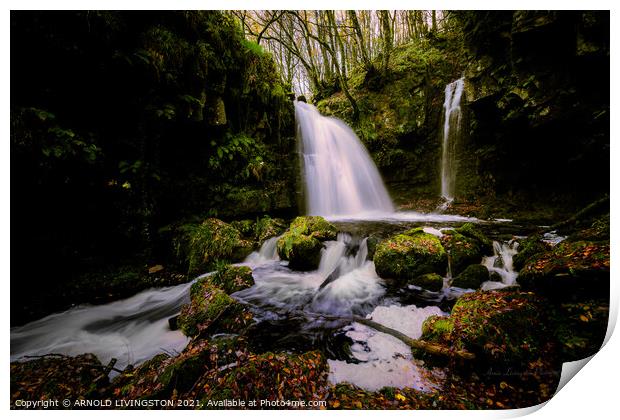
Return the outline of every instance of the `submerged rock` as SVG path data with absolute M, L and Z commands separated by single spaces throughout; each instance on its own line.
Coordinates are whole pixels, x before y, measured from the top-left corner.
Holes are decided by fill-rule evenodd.
M 194 276 L 214 269 L 218 261 L 236 262 L 241 260 L 253 250 L 253 242 L 243 239 L 240 232 L 234 227 L 216 218 L 210 218 L 199 224 L 187 224 L 177 227 L 173 243 L 177 260 L 182 262 L 188 269 L 188 275 Z
M 447 271 L 447 255 L 440 241 L 436 236 L 426 233 L 420 228 L 416 228 L 389 238 L 381 242 L 377 245 L 373 261 L 378 275 L 383 278 L 393 279 L 401 283 L 407 282 L 421 275 Z
M 586 295 L 607 296 L 609 292 L 610 270 L 610 253 L 609 242 L 593 242 L 585 241 L 571 242 L 565 241 L 548 251 L 537 254 L 528 260 L 524 268 L 520 271 L 518 280 L 524 290 L 532 290 L 556 299 L 572 295 L 582 297 Z
M 452 281 L 451 285 L 455 287 L 466 289 L 478 289 L 481 285 L 481 284 L 490 279 L 489 270 L 484 265 L 478 264 L 472 264 L 464 270 L 456 277 Z
M 183 306 L 177 321 L 179 327 L 184 334 L 190 337 L 194 337 L 207 330 L 211 333 L 232 333 L 242 331 L 253 323 L 253 316 L 244 306 L 225 292 L 208 281 L 193 284 L 191 291 L 191 303 Z
M 443 278 L 439 274 L 433 273 L 429 273 L 417 277 L 410 281 L 410 284 L 417 286 L 430 291 L 436 292 L 440 291 L 443 287 Z
M 295 218 L 289 228 L 281 237 L 277 243 L 277 248 L 280 258 L 289 261 L 289 267 L 298 270 L 312 270 L 318 268 L 320 260 L 322 246 L 322 241 L 331 240 L 335 240 L 337 236 L 337 230 L 335 226 L 328 222 L 323 217 L 317 216 L 304 216 Z
M 555 341 L 549 334 L 546 326 L 547 322 L 543 302 L 532 293 L 512 291 L 482 291 L 465 294 L 457 300 L 449 317 L 429 317 L 423 325 L 422 340 L 441 343 L 457 350 L 466 350 L 476 354 L 478 361 L 485 363 L 517 366 L 534 360 L 541 356 L 540 352 L 549 345 L 553 345 Z

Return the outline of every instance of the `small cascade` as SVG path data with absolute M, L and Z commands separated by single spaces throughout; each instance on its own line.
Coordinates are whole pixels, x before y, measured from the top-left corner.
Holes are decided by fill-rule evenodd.
M 267 239 L 260 247 L 259 251 L 255 251 L 248 255 L 242 264 L 247 265 L 251 267 L 255 267 L 268 262 L 273 261 L 278 261 L 279 257 L 277 251 L 277 243 L 279 236 Z
M 304 102 L 295 102 L 295 110 L 306 193 L 307 211 L 310 215 L 333 216 L 394 213 L 394 207 L 378 171 L 366 149 L 350 127 L 339 119 L 322 116 L 315 107 Z
M 445 98 L 443 107 L 444 111 L 443 121 L 442 142 L 441 179 L 441 197 L 446 200 L 445 206 L 454 199 L 455 191 L 457 164 L 456 148 L 460 135 L 462 115 L 460 104 L 464 86 L 464 79 L 461 78 L 447 85 L 445 89 Z
M 494 255 L 489 257 L 484 257 L 482 263 L 488 269 L 492 276 L 496 273 L 495 278 L 499 275 L 498 279 L 485 282 L 482 286 L 482 290 L 492 290 L 514 285 L 516 281 L 518 274 L 513 268 L 513 258 L 518 251 L 518 242 L 514 239 L 508 242 L 501 243 L 497 241 L 493 242 Z
M 254 270 L 255 286 L 233 294 L 238 299 L 261 306 L 267 306 L 292 311 L 308 310 L 314 313 L 324 313 L 337 315 L 364 314 L 373 307 L 384 292 L 383 283 L 376 273 L 373 262 L 367 260 L 368 251 L 366 238 L 361 240 L 346 233 L 339 233 L 336 241 L 327 241 L 322 252 L 319 268 L 314 271 L 301 273 L 290 270 L 280 263 L 264 264 Z

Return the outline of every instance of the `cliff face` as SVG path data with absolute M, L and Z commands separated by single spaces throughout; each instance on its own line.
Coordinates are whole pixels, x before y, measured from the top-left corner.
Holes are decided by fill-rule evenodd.
M 461 173 L 457 187 L 462 196 L 488 194 L 506 195 L 523 194 L 530 197 L 585 202 L 609 190 L 609 14 L 605 12 L 502 12 L 479 14 L 464 12 L 459 17 L 462 21 L 467 56 L 466 79 L 467 138 L 463 143 Z

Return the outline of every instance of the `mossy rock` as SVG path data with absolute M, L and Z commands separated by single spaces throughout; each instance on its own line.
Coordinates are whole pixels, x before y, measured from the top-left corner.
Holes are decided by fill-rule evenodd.
M 610 253 L 609 242 L 595 242 L 583 241 L 573 242 L 565 241 L 548 251 L 537 254 L 528 260 L 527 264 L 519 273 L 518 281 L 524 290 L 531 290 L 546 295 L 552 299 L 579 298 L 586 296 L 608 296 L 610 277 Z
M 194 276 L 214 269 L 219 261 L 233 262 L 240 261 L 252 251 L 253 247 L 252 241 L 243 239 L 241 233 L 234 227 L 216 218 L 210 218 L 199 224 L 186 224 L 177 228 L 178 233 L 174 241 L 177 258 L 181 261 L 186 261 L 189 276 Z
M 183 306 L 179 315 L 177 323 L 182 332 L 189 337 L 194 337 L 207 330 L 212 334 L 217 333 L 233 333 L 242 331 L 253 323 L 253 316 L 244 306 L 221 289 L 204 280 L 198 286 L 193 285 L 191 292 L 191 302 Z
M 554 341 L 548 334 L 545 306 L 539 298 L 532 293 L 511 291 L 486 291 L 466 294 L 459 298 L 453 308 L 450 317 L 454 323 L 454 327 L 450 335 L 450 341 L 455 348 L 469 350 L 483 359 L 493 364 L 512 365 L 523 364 L 538 358 L 540 353 L 547 344 Z
M 328 367 L 326 358 L 318 351 L 311 351 L 299 355 L 284 353 L 266 353 L 258 355 L 252 355 L 243 363 L 229 371 L 202 397 L 202 408 L 209 408 L 206 402 L 210 400 L 235 399 L 254 400 L 296 400 L 312 396 L 311 398 L 326 399 Z
M 452 331 L 454 327 L 454 322 L 453 318 L 444 316 L 432 315 L 425 320 L 422 326 L 422 333 L 421 340 L 426 341 L 431 341 L 443 344 L 450 344 L 450 339 Z
M 469 266 L 464 270 L 456 277 L 452 281 L 451 286 L 457 287 L 465 289 L 478 289 L 484 282 L 489 280 L 489 270 L 484 265 L 478 264 L 474 264 Z
M 427 273 L 429 274 L 424 274 L 413 279 L 409 283 L 422 288 L 429 291 L 436 292 L 440 291 L 443 287 L 443 278 L 439 274 L 433 273 Z
M 209 283 L 216 287 L 222 289 L 226 294 L 231 294 L 250 287 L 255 284 L 251 269 L 246 266 L 237 266 L 227 265 L 215 272 L 215 273 L 197 280 L 192 286 L 190 290 L 190 296 L 194 297 L 194 296 L 202 291 L 204 282 Z
M 449 317 L 431 316 L 423 323 L 421 340 L 437 343 L 455 350 L 465 350 L 476 354 L 476 363 L 481 366 L 522 367 L 540 358 L 542 353 L 554 349 L 557 343 L 549 327 L 548 304 L 531 292 L 503 291 L 480 291 L 466 294 L 460 297 L 455 304 Z M 429 355 L 420 352 L 420 356 L 432 359 Z
M 337 236 L 337 228 L 320 216 L 304 216 L 295 218 L 289 228 L 280 238 L 277 244 L 277 248 L 280 258 L 289 261 L 289 267 L 296 270 L 313 270 L 319 267 L 322 246 L 322 241 L 331 240 L 335 240 Z
M 439 239 L 433 235 L 426 233 L 421 229 L 413 229 L 404 233 L 393 236 L 383 241 L 378 244 L 373 259 L 377 273 L 380 277 L 395 280 L 401 284 L 424 274 L 445 272 L 447 268 L 447 255 Z
M 542 236 L 538 234 L 531 235 L 523 240 L 519 241 L 518 252 L 513 258 L 513 266 L 516 271 L 520 270 L 526 265 L 527 261 L 535 255 L 548 251 L 550 247 L 542 241 Z
M 493 248 L 492 241 L 476 228 L 473 223 L 467 223 L 454 230 L 445 232 L 441 239 L 442 243 L 450 257 L 452 275 L 456 277 L 463 270 L 470 265 L 475 264 L 479 264 L 484 256 L 493 254 Z
M 268 239 L 277 236 L 281 235 L 287 228 L 287 224 L 283 219 L 277 218 L 272 218 L 268 216 L 265 216 L 256 222 L 254 235 L 258 243 L 261 244 Z
M 247 219 L 237 220 L 231 222 L 230 225 L 234 228 L 238 230 L 244 237 L 249 238 L 253 238 L 255 230 L 256 224 L 255 220 Z

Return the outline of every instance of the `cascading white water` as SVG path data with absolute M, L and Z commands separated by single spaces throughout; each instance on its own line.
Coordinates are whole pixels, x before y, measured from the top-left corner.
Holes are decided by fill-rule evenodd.
M 486 266 L 491 274 L 495 273 L 499 275 L 502 281 L 487 281 L 481 286 L 482 290 L 492 290 L 515 285 L 518 274 L 513 268 L 513 257 L 518 253 L 518 241 L 512 240 L 505 243 L 501 243 L 497 241 L 493 241 L 494 256 L 483 257 L 482 265 Z
M 309 215 L 335 216 L 380 213 L 394 213 L 394 207 L 377 169 L 365 148 L 352 129 L 339 119 L 322 116 L 315 107 L 304 102 L 296 101 L 295 110 L 306 191 L 307 211 Z
M 460 104 L 464 86 L 464 79 L 461 78 L 447 85 L 445 89 L 445 98 L 443 107 L 444 111 L 443 121 L 442 144 L 441 177 L 441 196 L 448 201 L 452 201 L 455 195 L 456 173 L 457 169 L 456 148 L 460 134 L 462 114 Z

